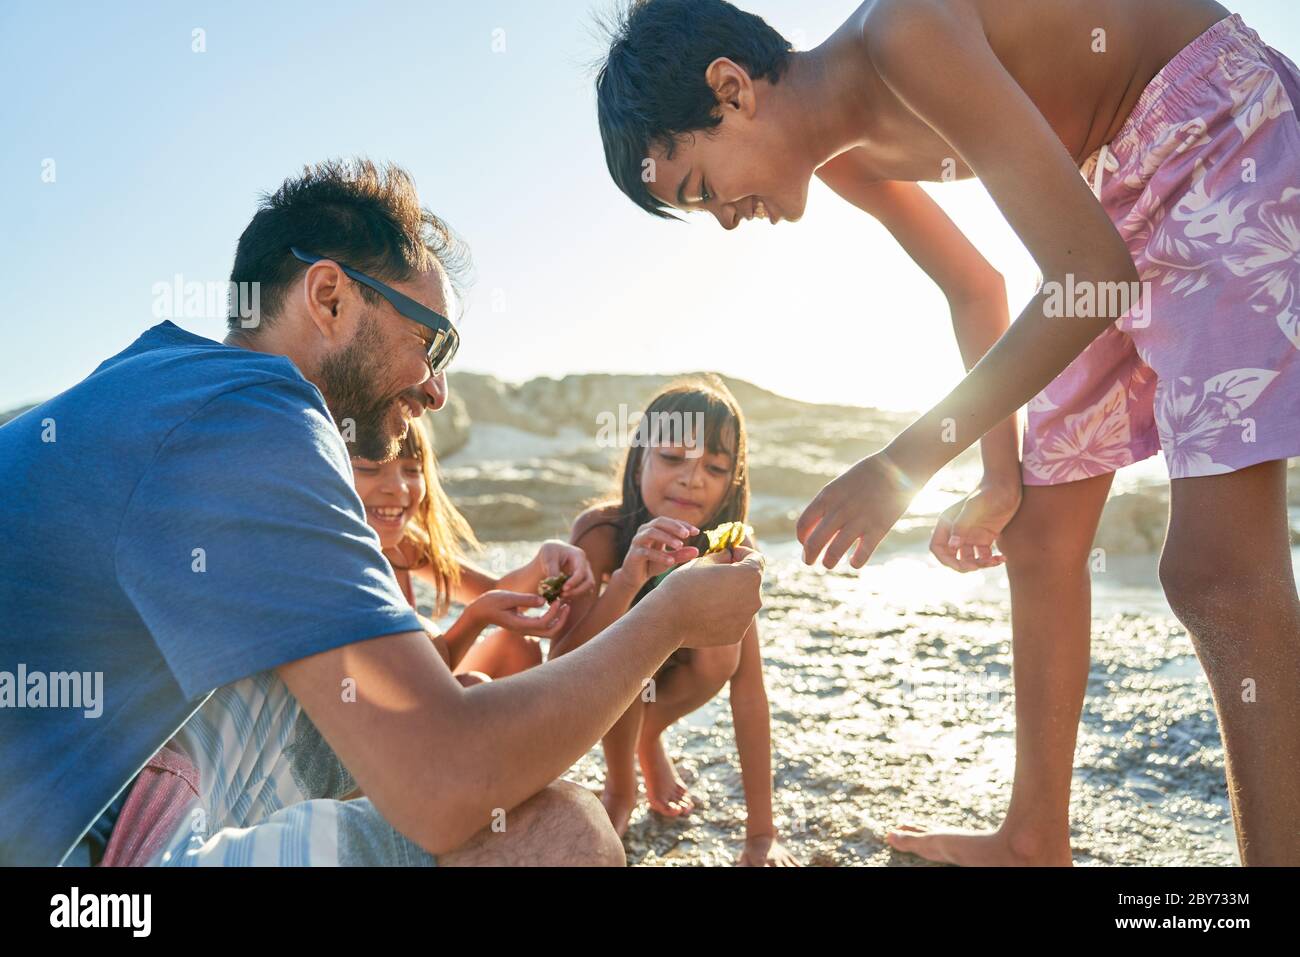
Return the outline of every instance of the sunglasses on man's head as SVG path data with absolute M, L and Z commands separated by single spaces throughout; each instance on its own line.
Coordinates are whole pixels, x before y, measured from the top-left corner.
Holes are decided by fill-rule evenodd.
M 350 278 L 369 287 L 385 298 L 399 314 L 431 330 L 434 337 L 427 344 L 427 357 L 432 375 L 437 375 L 448 367 L 459 346 L 459 333 L 449 319 L 378 280 L 331 259 Z M 289 247 L 293 256 L 304 263 L 311 264 L 329 258 L 302 251 L 296 247 Z

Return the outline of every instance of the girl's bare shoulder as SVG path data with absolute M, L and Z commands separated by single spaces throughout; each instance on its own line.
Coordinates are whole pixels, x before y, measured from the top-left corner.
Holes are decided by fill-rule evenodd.
M 595 565 L 595 557 L 607 554 L 612 560 L 617 534 L 617 519 L 620 511 L 615 503 L 607 503 L 587 508 L 573 521 L 569 543 L 581 546 Z

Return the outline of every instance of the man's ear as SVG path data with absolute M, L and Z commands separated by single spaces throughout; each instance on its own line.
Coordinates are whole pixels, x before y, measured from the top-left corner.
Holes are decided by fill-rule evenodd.
M 747 117 L 752 117 L 756 107 L 754 84 L 745 68 L 726 57 L 721 57 L 712 61 L 706 69 L 705 79 L 717 97 L 719 111 L 725 114 L 729 110 L 734 110 Z
M 345 278 L 340 268 L 331 261 L 323 260 L 311 265 L 303 276 L 301 289 L 310 320 L 327 342 L 335 342 L 346 337 L 344 326 L 347 320 L 340 314 L 343 303 L 342 288 Z

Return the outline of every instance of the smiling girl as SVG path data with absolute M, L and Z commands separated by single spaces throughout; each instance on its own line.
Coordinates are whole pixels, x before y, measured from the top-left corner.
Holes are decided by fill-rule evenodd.
M 573 599 L 591 590 L 595 581 L 582 550 L 558 540 L 544 543 L 532 561 L 498 579 L 468 563 L 465 551 L 478 546 L 473 530 L 442 489 L 431 445 L 418 421 L 411 424 L 395 458 L 383 463 L 353 456 L 354 482 L 369 524 L 375 530 L 405 597 L 415 607 L 412 575 L 420 578 L 435 589 L 434 617 L 443 615 L 453 600 L 465 603 L 463 614 L 433 642 L 463 685 L 514 674 L 543 661 L 538 638 L 551 638 L 565 628 Z M 528 616 L 524 611 L 546 604 L 537 591 L 543 577 L 569 575 L 559 597 L 543 616 Z M 481 633 L 491 624 L 499 627 L 480 638 Z M 426 627 L 436 634 L 436 627 L 426 620 Z
M 570 540 L 583 549 L 604 589 L 574 598 L 571 628 L 552 643 L 552 658 L 579 646 L 622 616 L 654 587 L 657 576 L 697 556 L 699 550 L 684 543 L 695 534 L 725 522 L 746 520 L 749 492 L 744 421 L 735 399 L 720 380 L 712 378 L 672 385 L 653 399 L 643 416 L 623 468 L 620 499 L 589 508 L 574 523 Z M 673 818 L 691 812 L 695 804 L 664 748 L 660 737 L 667 727 L 712 699 L 727 681 L 748 812 L 742 865 L 792 866 L 796 862 L 778 840 L 772 817 L 770 721 L 756 623 L 752 623 L 738 646 L 681 651 L 673 655 L 603 741 L 607 770 L 602 800 L 618 834 L 625 834 L 638 794 L 635 764 L 639 760 L 651 809 Z M 679 423 L 677 434 L 651 428 L 650 423 Z

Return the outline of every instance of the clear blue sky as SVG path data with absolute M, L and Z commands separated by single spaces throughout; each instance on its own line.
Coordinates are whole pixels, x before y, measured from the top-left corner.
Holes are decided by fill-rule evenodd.
M 0 184 L 0 240 L 4 301 L 0 325 L 0 409 L 45 397 L 73 384 L 152 324 L 153 286 L 179 274 L 189 281 L 225 281 L 238 235 L 254 212 L 256 196 L 316 158 L 356 154 L 395 161 L 412 170 L 424 200 L 470 242 L 478 268 L 457 365 L 515 379 L 590 370 L 643 372 L 714 368 L 804 398 L 913 409 L 942 395 L 961 372 L 942 299 L 879 226 L 815 184 L 804 221 L 775 228 L 753 222 L 727 235 L 710 218 L 686 225 L 653 221 L 620 196 L 606 174 L 596 128 L 590 65 L 601 53 L 588 2 L 270 2 L 79 4 L 4 0 L 0 8 Z M 936 187 L 935 195 L 1008 278 L 1014 308 L 1032 292 L 1033 265 L 977 183 Z M 852 11 L 854 3 L 828 0 L 754 0 L 744 3 L 802 46 L 816 45 Z M 1294 0 L 1241 0 L 1233 6 L 1275 47 L 1300 60 L 1300 20 Z M 220 339 L 220 320 L 185 320 L 192 330 Z M 193 29 L 202 28 L 207 52 L 192 52 Z M 55 182 L 41 182 L 46 159 L 54 160 Z

